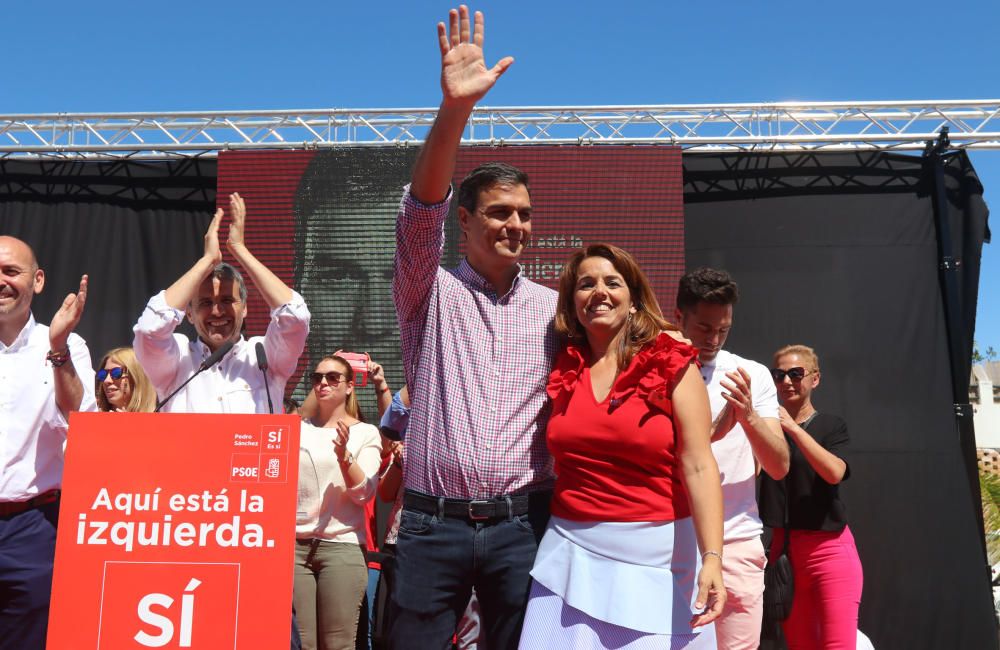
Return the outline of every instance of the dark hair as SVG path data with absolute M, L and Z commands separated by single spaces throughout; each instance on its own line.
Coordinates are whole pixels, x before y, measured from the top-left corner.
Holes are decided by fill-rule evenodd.
M 726 271 L 704 267 L 690 272 L 684 275 L 679 282 L 676 301 L 678 310 L 685 311 L 693 309 L 701 302 L 723 305 L 731 305 L 736 303 L 739 298 L 738 286 Z
M 530 192 L 528 174 L 509 164 L 501 162 L 491 162 L 479 166 L 472 170 L 461 182 L 458 193 L 458 205 L 471 213 L 477 208 L 480 191 L 486 190 L 498 184 L 503 185 L 523 185 Z
M 240 271 L 233 266 L 225 262 L 218 264 L 214 267 L 210 277 L 224 281 L 234 281 L 239 286 L 240 300 L 246 306 L 248 292 L 244 280 Z
M 563 268 L 559 282 L 559 293 L 555 321 L 555 331 L 578 343 L 586 341 L 586 334 L 576 315 L 574 297 L 580 264 L 587 258 L 596 257 L 607 259 L 622 276 L 629 290 L 636 314 L 630 315 L 626 323 L 627 331 L 621 339 L 618 362 L 619 370 L 626 368 L 634 356 L 643 346 L 652 341 L 663 331 L 678 329 L 663 316 L 649 281 L 631 254 L 617 246 L 601 243 L 595 243 L 580 249 L 573 253 Z

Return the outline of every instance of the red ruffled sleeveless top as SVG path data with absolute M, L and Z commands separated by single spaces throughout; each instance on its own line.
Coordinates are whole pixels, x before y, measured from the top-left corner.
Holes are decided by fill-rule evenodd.
M 672 521 L 690 516 L 687 495 L 681 481 L 670 398 L 674 388 L 686 369 L 697 357 L 697 350 L 662 332 L 655 340 L 640 350 L 626 369 L 620 373 L 607 397 L 600 403 L 595 398 L 585 360 L 586 349 L 570 343 L 559 353 L 546 390 L 552 400 L 552 412 L 547 431 L 547 445 L 555 461 L 556 481 L 551 509 L 553 515 L 570 520 L 619 522 Z

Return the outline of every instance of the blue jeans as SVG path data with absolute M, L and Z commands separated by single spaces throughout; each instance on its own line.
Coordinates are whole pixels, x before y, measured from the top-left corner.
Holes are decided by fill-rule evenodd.
M 418 648 L 430 650 L 450 648 L 457 624 L 467 606 L 474 586 L 480 602 L 485 641 L 488 648 L 517 648 L 531 581 L 529 573 L 549 516 L 548 503 L 550 492 L 534 494 L 529 514 L 497 520 L 479 521 L 444 517 L 406 508 L 402 511 L 396 550 L 395 576 L 392 582 L 389 648 L 395 650 Z
M 376 589 L 379 581 L 380 570 L 368 567 L 368 581 L 366 590 L 365 601 L 363 604 L 361 620 L 359 622 L 359 641 L 355 646 L 361 648 L 372 649 L 372 642 L 371 638 L 374 622 Z

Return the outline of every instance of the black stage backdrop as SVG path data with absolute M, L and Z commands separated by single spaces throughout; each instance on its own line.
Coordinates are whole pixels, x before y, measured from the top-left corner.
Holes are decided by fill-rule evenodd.
M 76 331 L 87 340 L 95 365 L 109 348 L 132 345 L 132 328 L 148 298 L 184 273 L 202 252 L 204 233 L 215 207 L 216 161 L 189 159 L 158 162 L 45 162 L 0 160 L 0 234 L 15 236 L 31 244 L 46 275 L 44 291 L 33 299 L 32 307 L 36 320 L 47 325 L 67 294 L 78 289 L 80 276 L 89 274 L 89 293 L 84 315 Z
M 864 569 L 864 584 L 859 627 L 871 637 L 875 647 L 938 650 L 942 648 L 996 648 L 998 639 L 983 543 L 966 471 L 972 447 L 961 448 L 953 405 L 947 334 L 941 292 L 933 194 L 934 178 L 920 157 L 868 152 L 864 154 L 754 154 L 685 156 L 685 222 L 687 266 L 718 266 L 731 272 L 742 288 L 727 349 L 770 365 L 772 353 L 783 344 L 804 343 L 816 348 L 824 375 L 813 397 L 818 409 L 844 416 L 852 438 L 851 477 L 842 488 Z M 966 318 L 965 330 L 956 333 L 962 341 L 964 377 L 968 377 L 982 243 L 989 236 L 982 188 L 965 154 L 950 159 L 945 175 L 956 248 L 962 259 L 961 308 Z

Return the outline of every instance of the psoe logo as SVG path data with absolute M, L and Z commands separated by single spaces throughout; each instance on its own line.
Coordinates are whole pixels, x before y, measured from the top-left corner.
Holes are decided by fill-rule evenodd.
M 236 643 L 239 564 L 154 563 L 108 562 L 105 567 L 98 650 L 153 648 L 183 649 L 234 648 Z

